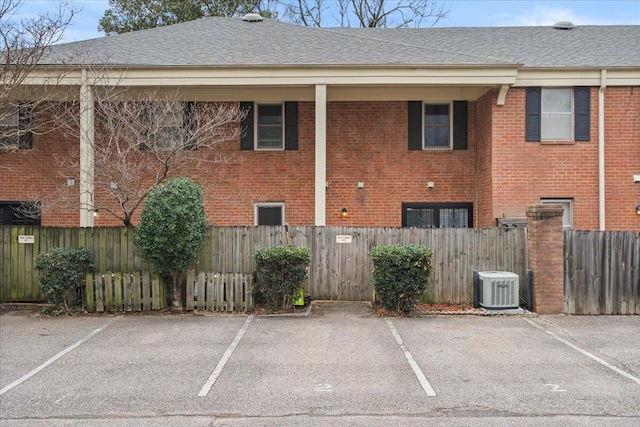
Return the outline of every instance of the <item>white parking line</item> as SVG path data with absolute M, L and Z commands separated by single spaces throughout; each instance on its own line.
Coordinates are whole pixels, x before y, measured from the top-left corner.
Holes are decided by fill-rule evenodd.
M 530 320 L 525 318 L 524 320 L 531 324 L 533 326 L 544 331 L 556 339 L 564 344 L 608 368 L 621 375 L 635 382 L 640 385 L 640 379 L 624 371 L 613 365 L 581 348 L 562 338 L 558 336 L 554 333 L 550 331 Z
M 104 329 L 122 316 L 118 316 L 100 328 L 95 330 L 80 340 L 68 347 L 51 358 L 30 372 L 13 382 L 9 384 L 0 390 L 0 395 L 1 395 L 24 382 L 59 359 L 79 346 Z
M 436 396 L 435 392 L 429 383 L 427 379 L 410 352 L 404 344 L 402 339 L 397 330 L 390 319 L 384 318 L 389 328 L 401 350 L 402 350 L 405 356 L 427 396 L 432 397 Z
M 249 315 L 238 333 L 233 341 L 227 349 L 211 375 L 203 386 L 201 390 L 198 395 L 200 397 L 206 396 L 216 381 L 222 370 L 234 351 L 247 329 L 254 315 Z

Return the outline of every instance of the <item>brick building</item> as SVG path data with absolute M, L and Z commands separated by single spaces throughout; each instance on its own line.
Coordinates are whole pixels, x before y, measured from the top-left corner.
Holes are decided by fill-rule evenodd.
M 185 105 L 212 102 L 239 103 L 248 114 L 241 125 L 242 137 L 219 145 L 215 151 L 232 155 L 233 160 L 205 169 L 179 171 L 211 186 L 205 202 L 209 219 L 217 225 L 249 225 L 260 224 L 451 227 L 490 227 L 501 223 L 522 222 L 528 205 L 557 202 L 565 207 L 563 225 L 577 229 L 640 230 L 640 26 L 574 26 L 563 23 L 549 27 L 381 29 L 313 29 L 248 16 L 241 18 L 210 18 L 148 30 L 55 46 L 42 62 L 38 72 L 57 70 L 66 72 L 61 88 L 72 98 L 101 89 L 82 80 L 81 68 L 105 64 L 110 73 L 127 73 L 117 84 L 132 91 L 148 88 L 179 89 Z M 86 131 L 74 139 L 55 131 L 34 133 L 27 141 L 3 141 L 19 150 L 0 150 L 0 206 L 2 223 L 19 222 L 13 207 L 66 186 L 71 197 L 84 201 L 84 208 L 44 207 L 38 223 L 50 226 L 119 225 L 117 219 L 94 210 L 90 203 L 104 203 L 107 189 L 95 188 L 87 175 L 61 176 L 52 159 L 90 144 Z M 5 121 L 2 126 L 21 126 L 18 109 Z M 73 59 L 82 56 L 84 62 L 69 71 Z M 79 109 L 91 103 L 84 97 Z

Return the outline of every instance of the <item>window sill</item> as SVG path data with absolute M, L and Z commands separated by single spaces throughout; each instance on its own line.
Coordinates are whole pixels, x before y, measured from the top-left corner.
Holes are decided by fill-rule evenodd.
M 545 140 L 540 142 L 541 145 L 576 145 L 576 141 L 572 140 Z

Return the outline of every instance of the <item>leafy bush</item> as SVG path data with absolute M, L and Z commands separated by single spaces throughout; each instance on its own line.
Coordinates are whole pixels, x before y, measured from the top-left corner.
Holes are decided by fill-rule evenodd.
M 254 258 L 258 280 L 255 291 L 265 299 L 270 309 L 284 308 L 290 308 L 294 294 L 308 276 L 308 270 L 311 259 L 311 252 L 309 248 L 286 246 L 276 246 L 276 247 L 261 249 L 254 254 Z
M 182 286 L 184 273 L 190 264 L 196 260 L 199 249 L 203 242 L 207 231 L 206 216 L 204 206 L 202 189 L 188 178 L 171 178 L 166 184 L 156 186 L 149 192 L 141 214 L 141 221 L 135 231 L 135 242 L 140 251 L 142 257 L 147 261 L 153 263 L 160 272 L 171 277 L 172 281 L 172 304 L 175 309 L 182 309 L 182 294 L 179 286 Z
M 84 279 L 86 274 L 94 269 L 92 251 L 87 248 L 53 248 L 46 252 L 39 254 L 36 258 L 36 269 L 39 273 L 40 288 L 44 295 L 46 301 L 49 305 L 49 312 L 54 313 L 66 312 L 82 306 L 82 300 L 78 297 L 79 286 Z
M 423 246 L 412 244 L 408 245 L 390 245 L 374 247 L 371 251 L 371 256 L 373 264 L 373 284 L 380 301 L 386 309 L 402 312 L 407 312 L 413 309 L 421 294 L 427 289 L 432 268 L 431 263 L 431 250 Z

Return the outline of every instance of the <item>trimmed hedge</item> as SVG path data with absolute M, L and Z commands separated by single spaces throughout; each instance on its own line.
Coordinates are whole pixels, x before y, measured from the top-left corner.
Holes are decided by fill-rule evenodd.
M 92 250 L 87 248 L 53 248 L 36 256 L 36 269 L 39 273 L 40 288 L 44 295 L 46 301 L 49 305 L 48 311 L 53 314 L 58 314 L 82 307 L 82 302 L 78 295 L 79 286 L 87 273 L 95 268 L 92 262 L 93 258 Z
M 290 308 L 296 291 L 307 277 L 311 259 L 311 252 L 310 248 L 287 246 L 278 246 L 259 250 L 254 255 L 258 280 L 255 286 L 255 292 L 264 298 L 270 310 Z
M 410 245 L 386 245 L 374 247 L 371 251 L 371 257 L 373 265 L 373 283 L 377 296 L 384 307 L 389 310 L 394 310 L 398 312 L 408 312 L 414 308 L 419 298 L 428 287 L 430 274 L 432 270 L 431 259 L 432 251 L 423 245 L 408 244 Z

